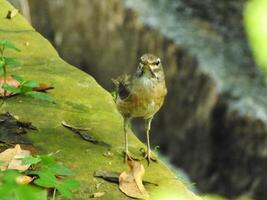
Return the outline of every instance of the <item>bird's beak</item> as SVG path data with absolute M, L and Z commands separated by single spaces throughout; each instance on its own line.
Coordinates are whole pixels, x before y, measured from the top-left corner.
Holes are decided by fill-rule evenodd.
M 148 70 L 152 75 L 152 76 L 157 78 L 157 76 L 153 71 L 150 65 L 148 64 L 143 64 L 141 65 L 142 67 L 143 72 L 144 70 Z
M 148 65 L 148 68 L 151 73 L 153 77 L 157 78 L 157 76 L 152 69 L 150 65 Z

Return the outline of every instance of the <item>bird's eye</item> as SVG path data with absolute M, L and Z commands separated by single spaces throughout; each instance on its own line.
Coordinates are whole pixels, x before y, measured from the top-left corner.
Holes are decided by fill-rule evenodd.
M 160 63 L 160 59 L 158 59 L 153 63 L 158 66 Z

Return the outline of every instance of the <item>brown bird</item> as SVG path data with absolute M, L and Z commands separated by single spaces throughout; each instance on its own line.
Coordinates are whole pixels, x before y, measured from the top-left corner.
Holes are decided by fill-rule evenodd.
M 158 111 L 161 107 L 164 101 L 164 99 L 167 93 L 163 68 L 160 59 L 154 55 L 150 54 L 145 54 L 141 56 L 139 65 L 136 72 L 134 76 L 125 75 L 113 80 L 116 86 L 116 94 L 115 101 L 117 105 L 118 109 L 122 115 L 124 119 L 125 148 L 125 160 L 132 159 L 129 153 L 128 148 L 128 138 L 127 134 L 131 118 L 142 117 L 145 121 L 145 126 L 147 142 L 147 151 L 145 157 L 150 164 L 151 158 L 150 141 L 149 136 L 150 132 L 151 124 L 153 117 Z

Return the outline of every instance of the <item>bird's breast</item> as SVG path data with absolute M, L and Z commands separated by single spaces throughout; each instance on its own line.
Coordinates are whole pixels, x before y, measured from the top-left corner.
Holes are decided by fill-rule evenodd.
M 165 83 L 156 83 L 146 80 L 142 80 L 132 86 L 130 97 L 124 100 L 119 100 L 117 103 L 119 110 L 123 113 L 121 114 L 126 114 L 131 116 L 134 117 L 142 117 L 147 118 L 151 117 L 159 110 L 163 103 L 166 92 Z

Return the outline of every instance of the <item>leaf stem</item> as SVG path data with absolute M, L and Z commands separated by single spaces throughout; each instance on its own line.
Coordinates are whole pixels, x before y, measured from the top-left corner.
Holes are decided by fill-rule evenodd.
M 0 48 L 1 59 L 3 62 L 4 58 L 4 51 L 5 47 L 3 44 Z M 3 68 L 4 82 L 5 85 L 6 83 L 6 67 L 4 64 Z M 4 89 L 4 93 L 3 100 L 0 106 L 1 108 L 2 106 L 5 101 L 6 94 L 6 90 L 3 88 Z
M 55 189 L 54 187 L 52 200 L 55 200 L 56 192 L 56 187 Z
M 3 68 L 4 81 L 4 85 L 5 85 L 7 81 L 6 72 L 6 65 L 4 65 Z M 4 99 L 6 96 L 6 92 L 7 92 L 4 88 Z

